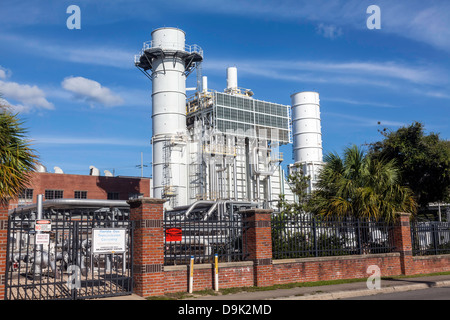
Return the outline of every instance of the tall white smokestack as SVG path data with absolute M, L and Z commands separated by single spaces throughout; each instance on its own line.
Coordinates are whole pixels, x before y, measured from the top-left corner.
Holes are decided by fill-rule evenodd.
M 152 91 L 152 125 L 153 133 L 152 140 L 153 148 L 152 152 L 153 158 L 153 197 L 170 199 L 170 206 L 186 205 L 188 189 L 186 141 L 186 76 L 203 58 L 201 48 L 195 45 L 189 47 L 185 43 L 185 32 L 176 28 L 159 28 L 152 32 L 152 41 L 144 43 L 144 47 L 138 59 L 135 58 L 135 64 L 146 71 L 151 69 Z

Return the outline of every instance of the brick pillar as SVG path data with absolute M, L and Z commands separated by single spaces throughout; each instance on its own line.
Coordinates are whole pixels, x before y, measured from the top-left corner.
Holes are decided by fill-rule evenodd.
M 5 286 L 6 282 L 5 278 L 7 259 L 7 240 L 8 234 L 7 236 L 8 222 L 8 211 L 9 203 L 2 203 L 0 200 L 0 300 L 5 300 Z
M 264 209 L 250 209 L 243 212 L 244 220 L 248 227 L 245 232 L 244 242 L 244 247 L 249 255 L 248 259 L 254 261 L 254 285 L 260 287 L 269 286 L 273 285 L 272 245 L 271 228 L 271 214 L 274 210 Z
M 394 238 L 396 251 L 400 253 L 400 260 L 401 270 L 402 274 L 406 275 L 410 275 L 414 272 L 413 268 L 412 247 L 411 237 L 410 220 L 411 213 L 399 213 L 394 229 Z
M 127 201 L 130 206 L 130 219 L 135 221 L 134 237 L 133 241 L 133 270 L 134 292 L 143 297 L 155 296 L 164 294 L 164 274 L 163 270 L 164 260 L 164 238 L 163 219 L 164 217 L 163 204 L 166 200 L 149 198 L 141 198 L 137 199 L 131 199 Z

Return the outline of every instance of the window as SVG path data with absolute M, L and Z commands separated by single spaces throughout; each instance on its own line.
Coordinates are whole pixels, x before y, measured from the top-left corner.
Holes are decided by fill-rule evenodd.
M 87 191 L 74 191 L 74 198 L 77 199 L 87 199 Z
M 110 200 L 119 200 L 119 193 L 117 192 L 108 192 L 107 195 L 107 199 Z
M 45 198 L 46 200 L 57 199 L 62 199 L 63 197 L 63 190 L 47 190 L 49 189 L 45 190 Z
M 24 189 L 18 196 L 18 206 L 23 206 L 29 204 L 31 204 L 33 201 L 33 189 Z
M 24 189 L 18 196 L 19 199 L 24 200 L 31 200 L 32 202 L 33 196 L 33 189 Z

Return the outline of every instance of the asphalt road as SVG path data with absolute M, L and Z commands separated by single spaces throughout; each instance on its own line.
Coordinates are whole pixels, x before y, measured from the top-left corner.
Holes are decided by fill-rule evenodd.
M 417 290 L 401 292 L 393 293 L 383 293 L 370 296 L 365 296 L 342 299 L 343 300 L 450 300 L 450 286 L 446 286 L 444 287 L 437 287 L 426 289 Z

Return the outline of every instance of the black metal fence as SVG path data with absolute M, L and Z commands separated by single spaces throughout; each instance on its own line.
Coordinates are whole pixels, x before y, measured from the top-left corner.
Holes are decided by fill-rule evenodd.
M 413 221 L 411 224 L 411 238 L 413 255 L 427 255 L 450 254 L 450 222 L 426 221 Z
M 178 219 L 181 217 L 166 217 L 164 221 L 165 239 L 165 252 L 164 265 L 178 265 L 189 264 L 191 257 L 194 258 L 195 263 L 213 263 L 215 254 L 217 254 L 220 262 L 232 262 L 245 260 L 246 254 L 245 243 L 246 245 L 245 227 L 241 217 L 236 215 L 232 219 L 188 220 Z
M 81 299 L 130 294 L 132 293 L 133 278 L 132 269 L 132 252 L 133 222 L 128 220 L 129 209 L 107 208 L 78 208 L 71 207 L 63 209 L 45 209 L 41 219 L 37 219 L 36 210 L 23 210 L 19 209 L 9 215 L 7 254 L 7 266 L 5 286 L 7 300 L 32 300 Z M 126 248 L 125 252 L 115 252 L 105 254 L 92 252 L 92 244 L 93 234 L 95 229 L 119 230 L 125 236 L 124 244 Z M 46 231 L 39 231 L 37 227 L 40 221 L 48 221 L 50 225 Z
M 307 215 L 286 216 L 282 215 L 276 215 L 272 217 L 272 245 L 273 259 L 280 259 L 310 257 L 349 255 L 355 255 L 377 253 L 387 253 L 394 251 L 393 224 L 387 223 L 383 221 L 372 221 L 367 219 L 347 218 L 319 218 Z

